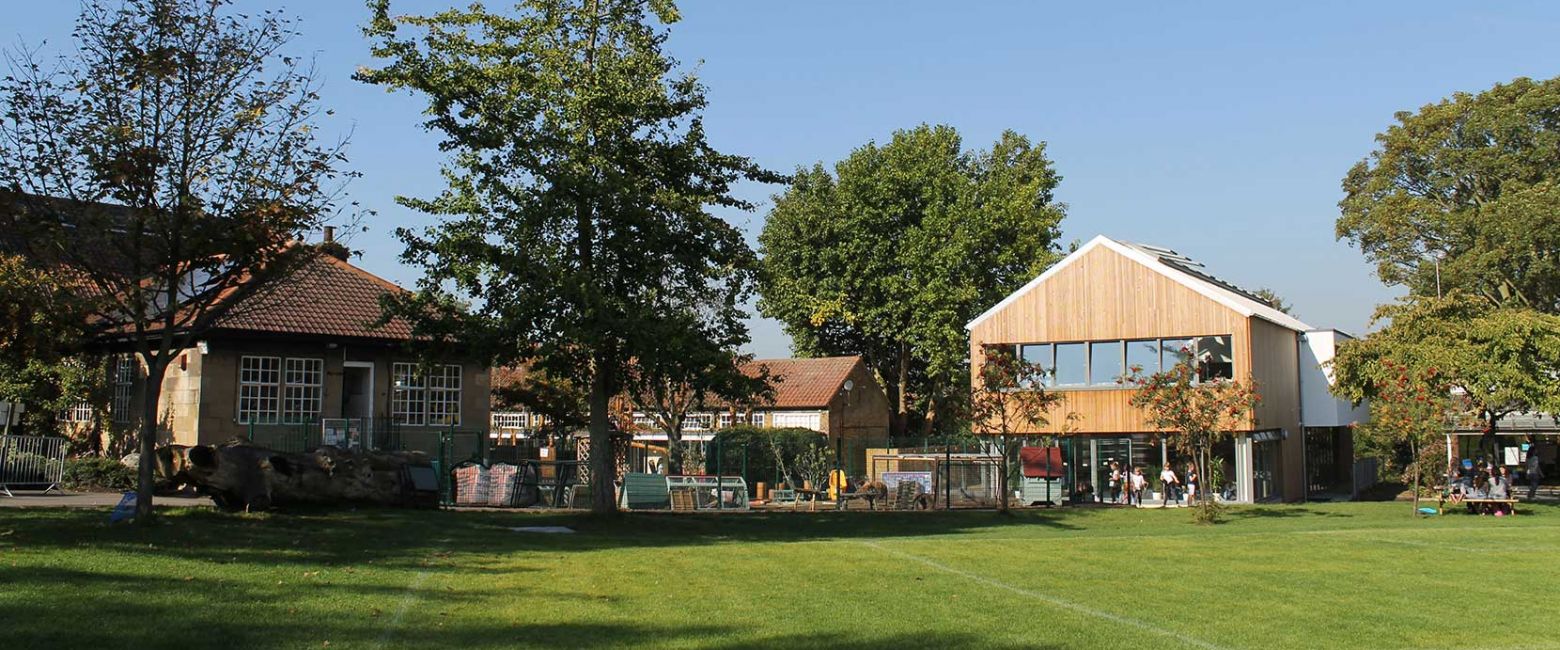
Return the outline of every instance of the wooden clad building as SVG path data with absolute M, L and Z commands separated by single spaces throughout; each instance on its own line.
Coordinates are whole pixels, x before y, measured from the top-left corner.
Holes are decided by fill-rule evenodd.
M 1146 376 L 1183 360 L 1194 364 L 1201 380 L 1255 380 L 1263 400 L 1241 425 L 1235 440 L 1218 451 L 1224 462 L 1212 471 L 1234 486 L 1230 496 L 1236 501 L 1301 500 L 1307 495 L 1306 424 L 1302 407 L 1302 375 L 1321 371 L 1304 350 L 1310 326 L 1232 284 L 1214 277 L 1200 264 L 1173 251 L 1098 236 L 968 324 L 972 357 L 978 364 L 984 345 L 1013 346 L 1016 353 L 1049 369 L 1048 388 L 1065 396 L 1048 429 L 1030 433 L 1058 433 L 1068 411 L 1079 414 L 1072 427 L 1082 433 L 1064 441 L 1070 468 L 1070 489 L 1081 498 L 1102 498 L 1110 461 L 1144 467 L 1144 474 L 1156 477 L 1167 460 L 1184 467 L 1164 446 L 1164 433 L 1153 431 L 1141 411 L 1130 404 L 1133 391 L 1117 381 L 1136 365 Z

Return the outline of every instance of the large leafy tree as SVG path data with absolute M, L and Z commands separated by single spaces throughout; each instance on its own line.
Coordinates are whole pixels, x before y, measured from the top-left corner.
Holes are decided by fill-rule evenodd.
M 1355 400 L 1382 398 L 1381 387 L 1406 375 L 1412 378 L 1433 377 L 1432 387 L 1453 397 L 1457 423 L 1477 424 L 1486 434 L 1484 445 L 1491 446 L 1502 416 L 1521 411 L 1560 412 L 1560 317 L 1517 306 L 1493 307 L 1481 297 L 1467 295 L 1458 290 L 1444 298 L 1420 297 L 1381 307 L 1375 316 L 1378 322 L 1390 320 L 1390 325 L 1363 339 L 1342 344 L 1333 362 L 1336 380 L 1334 389 L 1340 396 Z
M 1433 296 L 1455 287 L 1497 305 L 1522 304 L 1546 313 L 1560 313 L 1560 78 L 1541 81 L 1519 78 L 1477 94 L 1459 93 L 1414 112 L 1398 112 L 1397 123 L 1375 137 L 1379 147 L 1346 174 L 1336 234 L 1362 249 L 1385 283 L 1406 286 L 1413 295 Z
M 43 433 L 55 430 L 56 414 L 76 400 L 87 398 L 95 386 L 93 368 L 76 358 L 86 345 L 87 323 L 87 302 L 80 299 L 57 270 L 40 267 L 17 255 L 0 251 L 0 400 L 26 406 L 24 428 L 30 433 Z
M 777 197 L 760 239 L 764 263 L 759 310 L 782 323 L 800 355 L 861 354 L 883 384 L 893 409 L 892 430 L 898 436 L 917 423 L 926 428 L 950 421 L 968 398 L 969 358 L 964 324 L 1058 260 L 1057 238 L 1064 208 L 1052 195 L 1060 180 L 1041 144 L 1007 131 L 987 150 L 967 151 L 953 127 L 925 125 L 895 133 L 887 144 L 867 143 L 828 170 L 821 164 L 797 170 L 791 187 Z
M 230 10 L 227 0 L 96 0 L 86 3 L 73 32 L 79 48 L 57 61 L 45 62 L 31 49 L 13 55 L 11 73 L 0 84 L 0 228 L 32 263 L 59 271 L 78 296 L 89 299 L 89 320 L 98 334 L 111 334 L 139 358 L 144 397 L 139 416 L 139 515 L 150 515 L 159 401 L 164 370 L 223 317 L 313 253 L 313 247 L 292 245 L 338 215 L 343 143 L 319 143 L 314 131 L 321 110 L 310 66 L 283 53 L 295 33 L 293 20 L 272 11 L 247 16 Z
M 457 334 L 502 365 L 529 359 L 535 368 L 586 390 L 591 452 L 592 510 L 614 513 L 610 403 L 625 386 L 631 361 L 672 337 L 713 347 L 746 339 L 741 306 L 750 294 L 756 258 L 737 229 L 706 211 L 712 207 L 752 209 L 730 193 L 738 180 L 779 181 L 744 158 L 720 153 L 709 146 L 700 115 L 707 102 L 700 82 L 663 52 L 667 26 L 679 18 L 670 0 L 527 0 L 507 14 L 477 6 L 425 16 L 392 16 L 388 0 L 376 0 L 365 32 L 384 67 L 359 70 L 358 79 L 394 90 L 413 90 L 428 98 L 425 127 L 442 133 L 448 189 L 434 198 L 397 198 L 403 205 L 439 217 L 435 226 L 398 231 L 407 248 L 402 258 L 426 270 L 419 293 L 393 307 L 433 341 Z M 705 304 L 695 320 L 664 312 L 663 306 Z M 452 308 L 459 298 L 474 305 L 468 316 Z

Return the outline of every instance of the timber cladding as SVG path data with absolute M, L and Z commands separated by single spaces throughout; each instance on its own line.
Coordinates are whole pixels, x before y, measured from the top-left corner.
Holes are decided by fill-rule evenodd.
M 978 380 L 982 346 L 993 344 L 1054 343 L 1229 335 L 1234 358 L 1234 375 L 1239 380 L 1255 379 L 1264 400 L 1244 428 L 1286 428 L 1294 432 L 1298 427 L 1298 340 L 1294 331 L 1239 312 L 1107 246 L 1093 247 L 970 327 L 972 381 Z M 1068 411 L 1080 416 L 1070 427 L 1087 433 L 1124 433 L 1152 431 L 1140 411 L 1130 404 L 1132 390 L 1093 388 L 1063 391 L 1064 402 L 1049 415 L 1050 424 L 1037 433 L 1061 432 Z

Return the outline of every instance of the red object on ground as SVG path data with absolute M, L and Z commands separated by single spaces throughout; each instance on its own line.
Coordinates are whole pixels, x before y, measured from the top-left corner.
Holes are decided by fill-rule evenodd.
M 1019 453 L 1024 478 L 1033 478 L 1059 479 L 1064 477 L 1064 466 L 1060 447 L 1022 447 Z

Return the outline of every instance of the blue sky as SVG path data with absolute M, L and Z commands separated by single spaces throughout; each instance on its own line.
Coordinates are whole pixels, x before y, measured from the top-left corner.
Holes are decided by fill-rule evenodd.
M 971 146 L 986 147 L 1005 128 L 1045 141 L 1063 180 L 1057 196 L 1069 205 L 1064 238 L 1084 241 L 1098 234 L 1175 248 L 1239 285 L 1274 288 L 1311 325 L 1363 332 L 1374 306 L 1400 293 L 1379 283 L 1359 253 L 1333 238 L 1340 179 L 1400 110 L 1412 110 L 1458 91 L 1475 92 L 1521 75 L 1544 79 L 1560 73 L 1560 2 L 1075 3 L 1002 2 L 682 0 L 683 22 L 673 27 L 670 52 L 697 70 L 709 89 L 707 128 L 714 145 L 780 171 L 839 159 L 868 140 L 886 140 L 894 130 L 925 122 L 955 125 Z M 405 285 L 418 276 L 398 263 L 394 227 L 430 222 L 393 204 L 395 194 L 430 195 L 439 189 L 437 140 L 418 126 L 421 100 L 352 82 L 355 67 L 372 63 L 358 29 L 367 12 L 354 0 L 284 3 L 241 0 L 240 7 L 285 7 L 303 20 L 295 53 L 315 53 L 325 77 L 324 102 L 338 113 L 325 132 L 352 133 L 351 165 L 364 174 L 352 187 L 352 197 L 380 213 L 352 243 L 364 252 L 362 266 Z M 0 35 L 5 43 L 67 45 L 75 3 L 7 0 Z M 762 356 L 787 356 L 789 342 L 774 322 L 755 320 L 750 350 Z M 760 211 L 724 215 L 755 237 L 764 222 Z M 428 12 L 451 2 L 392 2 L 395 12 Z M 779 187 L 743 186 L 743 196 L 762 202 Z

